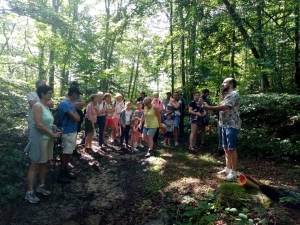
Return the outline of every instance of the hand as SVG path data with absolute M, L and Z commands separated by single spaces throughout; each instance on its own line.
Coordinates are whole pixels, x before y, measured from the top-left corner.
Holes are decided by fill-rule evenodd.
M 202 108 L 204 109 L 208 109 L 208 107 L 209 107 L 207 103 L 202 101 L 201 104 L 202 102 Z
M 60 137 L 62 133 L 61 132 L 57 132 L 53 134 L 53 138 L 59 138 Z
M 122 128 L 126 128 L 126 126 L 124 125 L 122 125 Z

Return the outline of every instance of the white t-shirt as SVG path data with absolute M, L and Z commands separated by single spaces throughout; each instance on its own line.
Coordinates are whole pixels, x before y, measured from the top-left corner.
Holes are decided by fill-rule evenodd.
M 132 111 L 131 110 L 129 111 L 126 110 L 125 113 L 125 125 L 130 125 L 130 119 L 132 115 Z
M 104 100 L 102 103 L 98 104 L 99 109 L 102 110 L 103 110 L 104 106 Z M 102 114 L 99 116 L 104 116 L 105 114 L 106 113 Z
M 124 102 L 122 101 L 120 102 L 116 101 L 115 104 L 115 111 L 113 117 L 116 118 L 120 118 L 120 115 L 125 106 Z
M 36 92 L 30 92 L 30 94 L 29 92 L 27 96 L 28 102 L 33 100 L 37 102 L 41 101 L 40 100 Z M 31 112 L 32 108 L 29 104 L 28 112 L 28 116 Z M 30 121 L 30 119 L 29 119 L 30 117 L 28 117 L 28 121 Z

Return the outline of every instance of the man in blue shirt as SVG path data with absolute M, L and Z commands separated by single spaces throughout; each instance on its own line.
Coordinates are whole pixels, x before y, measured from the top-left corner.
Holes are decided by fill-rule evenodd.
M 80 93 L 79 89 L 73 86 L 68 89 L 68 92 L 66 100 L 62 101 L 59 106 L 59 114 L 62 125 L 62 132 L 63 130 L 62 137 L 63 151 L 61 159 L 61 168 L 59 176 L 59 182 L 65 182 L 66 180 L 65 178 L 72 180 L 76 178 L 73 174 L 69 173 L 67 165 L 68 165 L 71 156 L 76 146 L 77 130 L 77 123 L 80 119 L 80 117 L 76 111 L 76 109 L 74 105 L 74 101 L 79 97 Z

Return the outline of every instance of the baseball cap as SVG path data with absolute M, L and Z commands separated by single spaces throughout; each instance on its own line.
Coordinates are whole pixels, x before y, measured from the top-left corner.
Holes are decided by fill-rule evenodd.
M 71 82 L 70 86 L 77 86 L 81 84 L 77 83 L 79 82 L 75 80 Z
M 68 95 L 72 95 L 74 93 L 78 94 L 79 96 L 81 93 L 77 87 L 73 86 L 71 86 L 68 90 Z

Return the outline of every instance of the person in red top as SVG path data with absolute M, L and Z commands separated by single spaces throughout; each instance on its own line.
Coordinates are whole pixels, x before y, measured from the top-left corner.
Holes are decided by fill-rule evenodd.
M 94 94 L 93 94 L 89 96 L 90 102 L 86 108 L 85 128 L 86 135 L 87 135 L 85 143 L 85 149 L 91 149 L 92 142 L 94 129 L 95 129 L 95 124 L 97 121 L 97 116 L 99 112 L 99 109 L 97 105 L 98 99 L 98 95 Z

